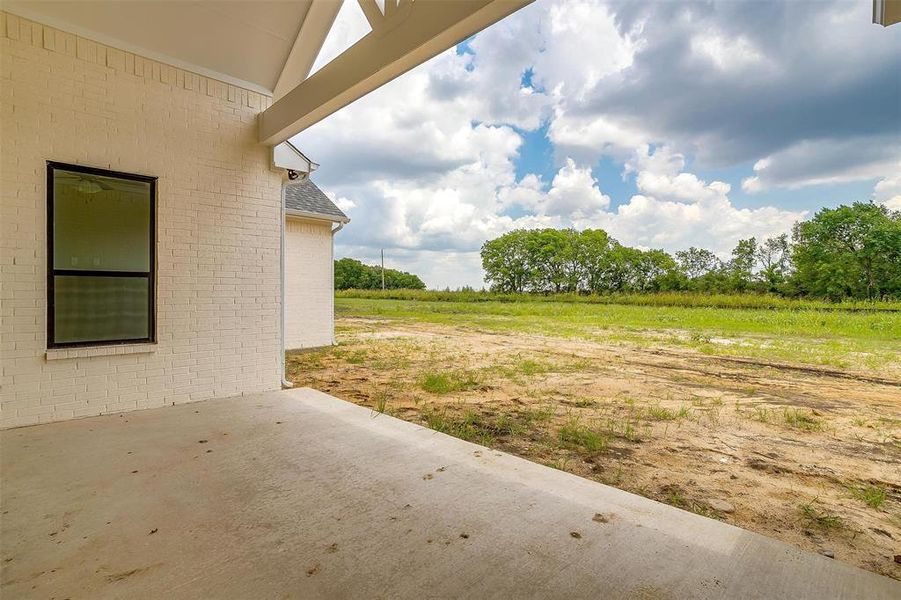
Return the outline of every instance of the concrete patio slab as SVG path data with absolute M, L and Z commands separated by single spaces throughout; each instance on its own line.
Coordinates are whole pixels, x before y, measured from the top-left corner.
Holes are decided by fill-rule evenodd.
M 564 597 L 569 598 L 901 598 L 899 583 L 746 531 L 388 417 L 306 388 L 163 408 L 0 432 L 3 598 L 458 598 Z

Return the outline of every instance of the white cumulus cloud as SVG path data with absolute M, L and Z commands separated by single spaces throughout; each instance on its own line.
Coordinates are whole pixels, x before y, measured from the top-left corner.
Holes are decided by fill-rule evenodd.
M 890 177 L 886 177 L 875 184 L 873 197 L 874 201 L 884 205 L 890 209 L 901 211 L 901 175 L 897 175 Z M 901 173 L 901 163 L 895 171 Z
M 766 205 L 768 190 L 873 180 L 873 199 L 895 208 L 901 205 L 898 177 L 901 146 L 898 133 L 884 126 L 901 118 L 898 87 L 889 85 L 901 65 L 894 31 L 871 27 L 864 2 L 770 3 L 736 1 L 707 3 L 609 3 L 598 0 L 538 1 L 468 40 L 460 50 L 449 50 L 324 120 L 295 138 L 295 143 L 322 166 L 313 178 L 353 220 L 336 239 L 337 254 L 373 261 L 384 247 L 390 266 L 419 273 L 433 287 L 483 284 L 478 251 L 485 240 L 520 227 L 602 227 L 625 244 L 671 251 L 701 245 L 725 257 L 740 237 L 766 237 L 786 231 L 807 212 Z M 317 63 L 319 67 L 369 30 L 355 2 L 345 2 L 336 31 Z M 525 135 L 546 126 L 549 158 L 542 166 L 526 160 Z M 622 193 L 622 182 L 605 180 L 595 170 L 602 158 L 612 160 L 637 191 Z M 723 182 L 702 172 L 754 163 L 753 170 Z M 756 195 L 754 208 L 742 207 L 730 197 L 741 176 L 741 192 Z

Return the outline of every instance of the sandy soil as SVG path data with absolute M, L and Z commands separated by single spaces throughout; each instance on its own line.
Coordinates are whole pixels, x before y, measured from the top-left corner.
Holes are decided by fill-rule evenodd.
M 294 381 L 411 421 L 421 422 L 505 451 L 767 535 L 900 580 L 901 566 L 894 558 L 901 553 L 901 382 L 879 373 L 855 373 L 832 369 L 711 356 L 686 350 L 656 349 L 518 334 L 500 334 L 425 324 L 345 318 L 341 320 L 338 348 L 289 355 L 289 375 Z M 434 391 L 427 381 L 429 375 L 447 376 L 451 389 Z

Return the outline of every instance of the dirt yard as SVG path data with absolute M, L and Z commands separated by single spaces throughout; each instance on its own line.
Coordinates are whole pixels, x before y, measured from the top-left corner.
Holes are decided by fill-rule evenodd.
M 336 348 L 288 355 L 289 377 L 298 385 L 309 386 L 388 414 L 779 539 L 897 579 L 901 578 L 901 476 L 901 382 L 893 372 L 863 371 L 735 357 L 712 356 L 689 348 L 651 347 L 619 341 L 595 341 L 422 322 L 346 317 L 339 319 L 339 344 Z

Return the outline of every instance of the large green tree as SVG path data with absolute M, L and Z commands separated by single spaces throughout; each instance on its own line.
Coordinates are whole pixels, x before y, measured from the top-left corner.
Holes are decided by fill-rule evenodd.
M 581 277 L 578 266 L 577 254 L 578 250 L 578 233 L 571 229 L 542 229 L 531 231 L 526 243 L 528 258 L 531 269 L 530 287 L 532 291 L 545 292 L 573 292 L 578 289 Z
M 344 258 L 334 262 L 334 281 L 335 289 L 380 289 L 382 285 L 382 267 L 366 265 L 356 259 Z M 423 281 L 416 275 L 392 269 L 384 269 L 385 285 L 386 289 L 422 289 L 426 287 Z
M 782 235 L 766 239 L 763 243 L 757 245 L 755 256 L 756 262 L 759 267 L 757 278 L 763 287 L 764 291 L 772 293 L 781 291 L 790 273 L 791 267 L 791 246 L 787 233 Z
M 732 251 L 732 257 L 727 265 L 728 277 L 730 282 L 730 286 L 734 291 L 743 292 L 748 291 L 752 288 L 754 276 L 754 270 L 756 262 L 757 248 L 757 242 L 754 237 L 740 240 Z
M 531 260 L 529 240 L 533 232 L 528 230 L 515 230 L 492 240 L 486 241 L 483 245 L 481 251 L 482 264 L 485 275 L 485 280 L 497 291 L 508 293 L 521 293 L 530 285 L 533 271 Z
M 612 245 L 617 243 L 604 230 L 598 229 L 585 229 L 578 235 L 576 256 L 577 266 L 582 275 L 581 280 L 585 290 L 591 293 L 601 293 L 606 291 L 608 273 L 611 267 L 611 257 L 610 253 Z
M 712 251 L 702 248 L 690 247 L 689 249 L 676 252 L 675 259 L 679 272 L 682 277 L 680 288 L 694 291 L 707 292 L 723 291 L 729 287 L 725 265 Z
M 836 299 L 847 297 L 875 299 L 880 297 L 901 295 L 901 213 L 890 211 L 885 207 L 871 203 L 856 202 L 850 206 L 843 205 L 833 209 L 821 209 L 811 220 L 796 224 L 793 231 L 793 260 L 795 269 L 794 280 L 801 293 Z
M 481 254 L 486 279 L 494 290 L 504 292 L 557 292 L 602 293 L 689 290 L 704 292 L 758 292 L 811 295 L 838 299 L 848 297 L 864 298 L 901 297 L 901 214 L 870 203 L 860 203 L 821 211 L 812 220 L 796 225 L 791 242 L 786 234 L 759 241 L 754 238 L 739 240 L 726 263 L 709 250 L 693 247 L 676 253 L 674 257 L 662 250 L 642 250 L 621 244 L 602 230 L 544 229 L 516 230 L 484 243 Z
M 675 254 L 675 259 L 681 272 L 690 280 L 698 279 L 712 272 L 719 271 L 722 267 L 722 262 L 714 253 L 709 250 L 692 246 L 687 250 L 677 251 Z

